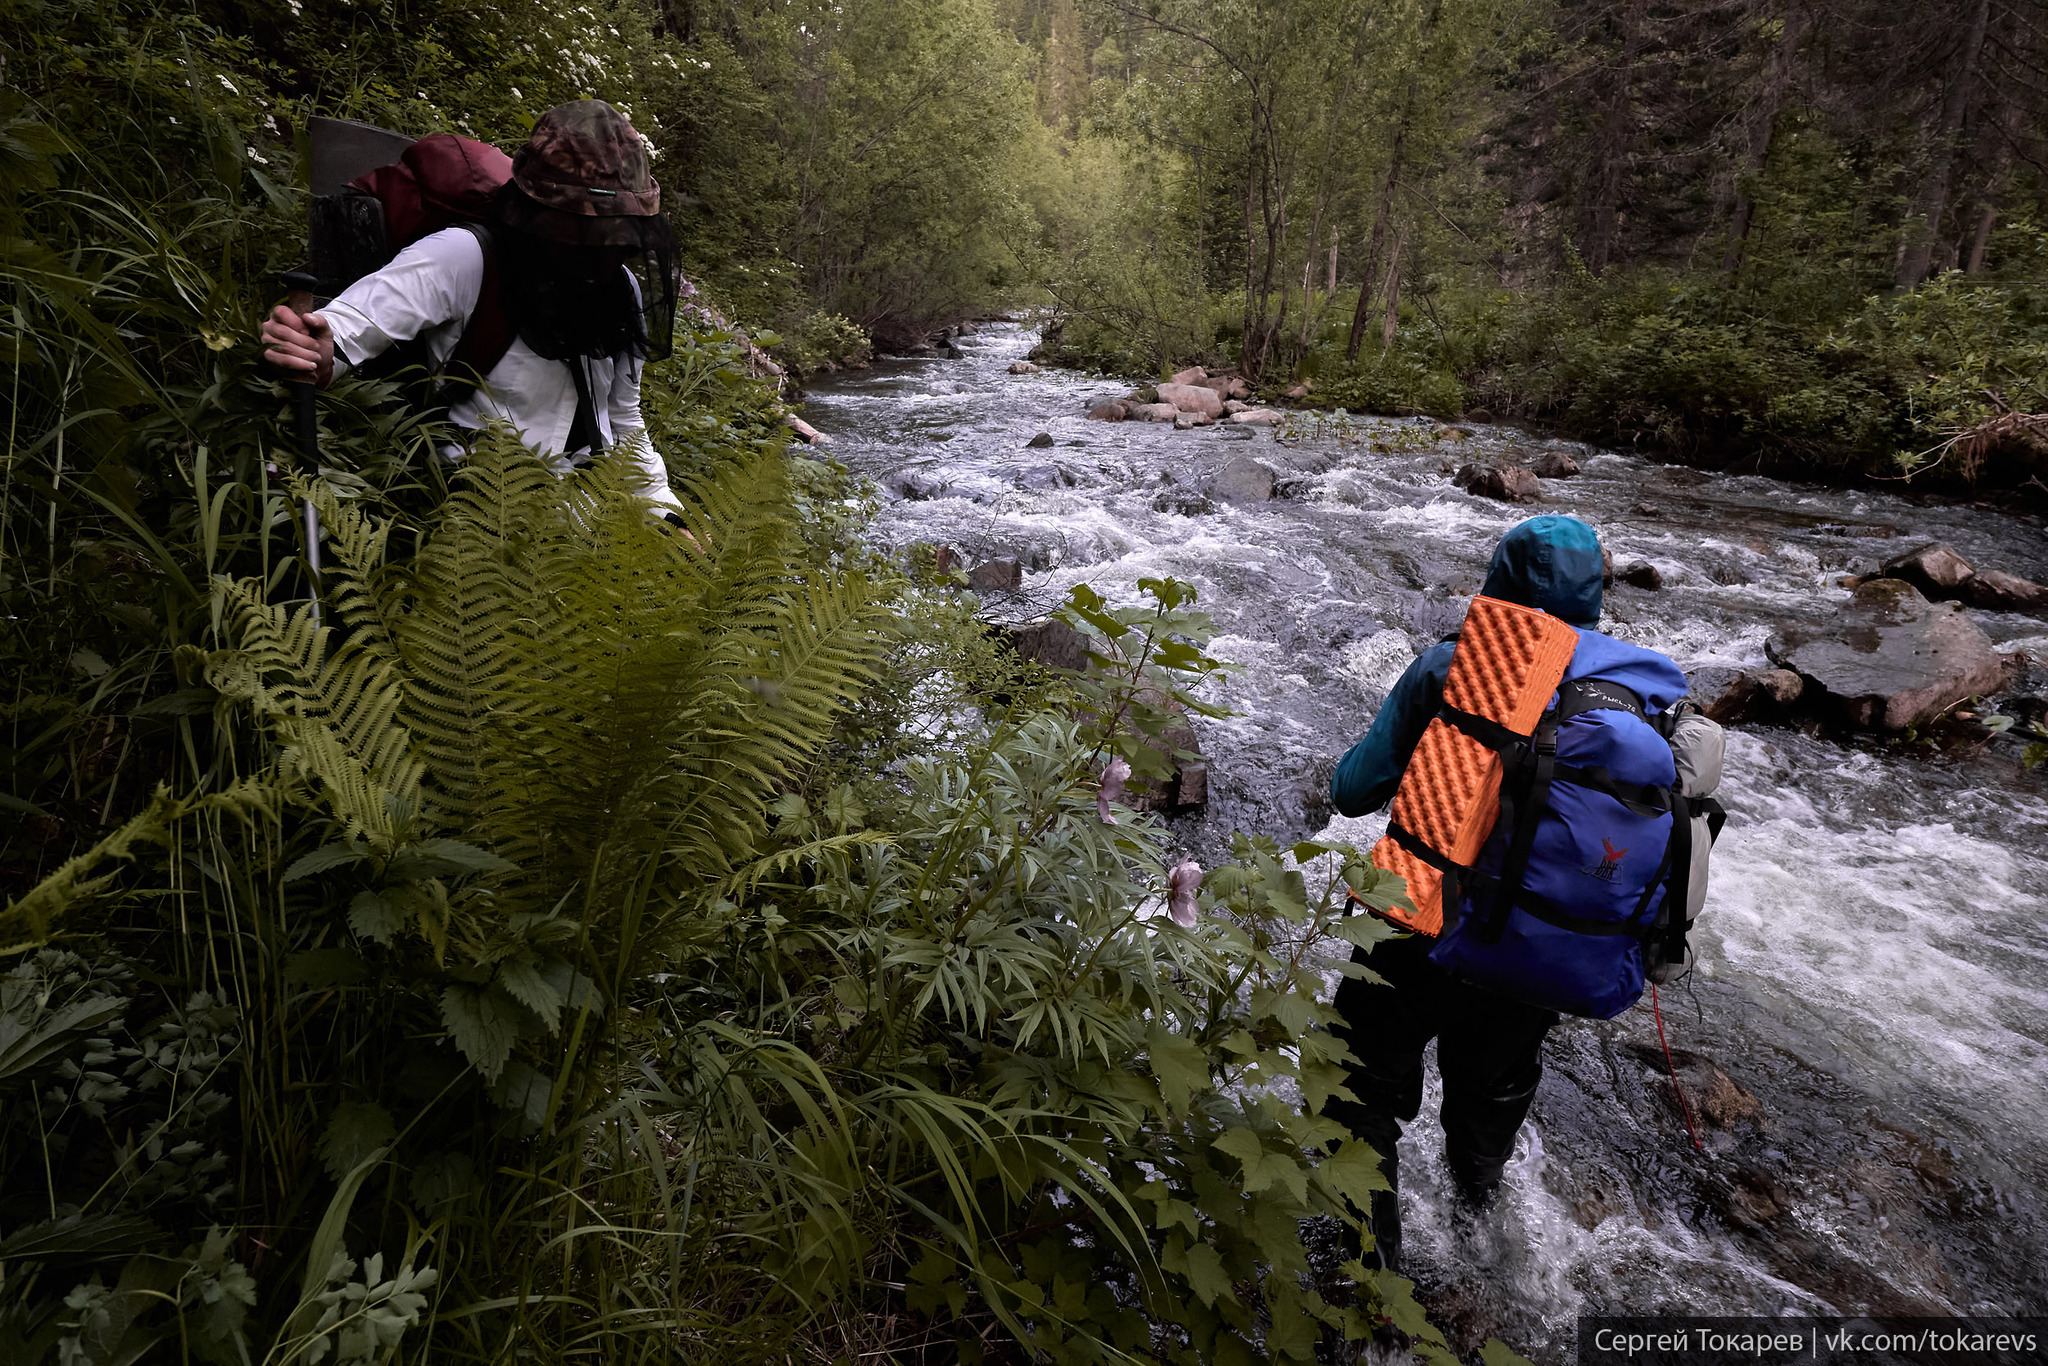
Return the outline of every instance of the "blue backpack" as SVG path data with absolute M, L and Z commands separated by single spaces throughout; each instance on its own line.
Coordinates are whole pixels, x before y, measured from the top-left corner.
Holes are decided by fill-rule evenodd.
M 1668 734 L 1688 685 L 1684 674 L 1662 654 L 1584 628 L 1555 701 L 1530 738 L 1447 706 L 1442 718 L 1499 752 L 1504 764 L 1499 818 L 1473 867 L 1446 869 L 1443 928 L 1430 960 L 1459 979 L 1543 1008 L 1595 1019 L 1613 1018 L 1640 999 L 1648 972 L 1684 958 L 1691 917 L 1695 839 L 1717 837 L 1724 814 L 1712 798 L 1683 796 Z

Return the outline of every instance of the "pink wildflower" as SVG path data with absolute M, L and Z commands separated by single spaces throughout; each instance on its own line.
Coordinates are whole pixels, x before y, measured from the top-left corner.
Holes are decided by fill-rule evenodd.
M 1189 858 L 1173 868 L 1168 877 L 1169 896 L 1168 911 L 1175 923 L 1190 928 L 1195 925 L 1197 918 L 1196 893 L 1201 884 L 1203 873 L 1199 863 Z
M 1120 756 L 1112 759 L 1103 772 L 1096 802 L 1099 816 L 1102 821 L 1109 824 L 1118 824 L 1110 809 L 1111 802 L 1123 799 L 1125 781 L 1131 776 L 1131 770 L 1127 761 Z

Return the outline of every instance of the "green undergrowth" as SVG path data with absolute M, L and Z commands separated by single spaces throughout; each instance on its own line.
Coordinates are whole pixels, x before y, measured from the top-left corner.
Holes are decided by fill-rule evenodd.
M 1379 1179 L 1374 1155 L 1318 1114 L 1343 1076 L 1323 994 L 1325 944 L 1380 933 L 1346 911 L 1344 880 L 1381 905 L 1399 893 L 1345 848 L 1243 841 L 1203 884 L 1191 925 L 1164 915 L 1174 854 L 1163 828 L 1100 789 L 1110 759 L 1163 778 L 1169 730 L 1205 703 L 1207 621 L 1174 582 L 1117 605 L 1078 590 L 1064 612 L 1097 656 L 1090 672 L 1053 676 L 994 647 L 963 594 L 917 579 L 864 547 L 872 493 L 835 466 L 790 454 L 778 404 L 737 332 L 691 316 L 645 385 L 650 431 L 685 505 L 681 527 L 650 519 L 610 459 L 561 481 L 501 431 L 452 468 L 391 386 L 344 382 L 321 397 L 318 457 L 291 441 L 291 393 L 258 371 L 250 341 L 296 202 L 253 156 L 288 159 L 240 94 L 242 49 L 200 25 L 137 33 L 129 141 L 158 155 L 109 160 L 119 105 L 75 126 L 16 96 L 0 112 L 0 346 L 11 398 L 0 541 L 0 1357 L 11 1363 L 809 1360 L 1297 1361 L 1382 1331 L 1447 1360 L 1404 1281 L 1343 1264 L 1342 1232 Z M 317 576 L 304 555 L 309 504 L 326 552 Z

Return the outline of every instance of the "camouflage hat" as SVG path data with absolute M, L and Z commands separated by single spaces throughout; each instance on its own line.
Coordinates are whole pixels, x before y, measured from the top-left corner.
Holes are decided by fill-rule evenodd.
M 583 100 L 558 105 L 543 114 L 514 158 L 512 182 L 538 205 L 565 213 L 593 217 L 648 217 L 660 211 L 660 189 L 652 177 L 647 144 L 621 112 L 602 100 Z

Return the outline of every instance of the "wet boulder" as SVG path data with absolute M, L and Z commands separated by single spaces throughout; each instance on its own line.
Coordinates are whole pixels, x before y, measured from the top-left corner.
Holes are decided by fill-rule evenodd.
M 1580 463 L 1571 456 L 1555 451 L 1547 451 L 1538 455 L 1530 464 L 1530 471 L 1541 478 L 1565 478 L 1577 476 L 1581 471 Z
M 979 565 L 968 572 L 969 586 L 979 592 L 1018 592 L 1022 585 L 1022 566 L 1014 556 L 989 560 Z
M 912 471 L 898 471 L 887 476 L 881 481 L 884 489 L 900 499 L 911 501 L 922 501 L 938 498 L 948 490 L 949 486 L 947 482 L 933 475 Z
M 1932 600 L 1959 600 L 1985 610 L 2048 614 L 2048 587 L 1999 570 L 1978 570 L 1947 544 L 1937 542 L 1916 546 L 1883 563 L 1881 576 L 1906 581 Z
M 1211 376 L 1194 382 L 1200 386 L 1210 388 L 1223 400 L 1242 399 L 1249 395 L 1250 388 L 1240 376 L 1230 375 L 1228 376 Z
M 1962 597 L 1969 604 L 1983 609 L 2043 615 L 2048 613 L 2048 585 L 2032 582 L 2004 572 L 1995 570 L 1980 570 L 1963 582 Z
M 1304 381 L 1288 389 L 1283 396 L 1293 399 L 1299 399 L 1306 398 L 1312 390 L 1312 385 Z
M 1121 400 L 1112 400 L 1096 405 L 1087 412 L 1086 417 L 1093 420 L 1116 422 L 1124 421 L 1129 415 L 1130 406 Z
M 1914 547 L 1884 562 L 1880 569 L 1880 577 L 1905 581 L 1929 599 L 1938 601 L 1957 598 L 1962 584 L 1975 574 L 1974 568 L 1958 553 L 1944 543 L 1935 542 Z
M 1049 448 L 1055 444 L 1054 438 L 1048 432 L 1040 432 L 1030 439 L 1026 444 L 1028 448 Z
M 1021 360 L 1008 365 L 1008 373 L 1015 375 L 1021 375 L 1039 372 L 1040 367 L 1033 362 Z
M 1169 403 L 1182 412 L 1201 415 L 1213 419 L 1223 414 L 1223 399 L 1212 389 L 1199 385 L 1166 383 L 1158 386 L 1158 395 L 1161 402 Z
M 1020 656 L 1050 668 L 1080 671 L 1089 668 L 1088 639 L 1085 633 L 1062 620 L 1045 620 L 1011 628 L 1009 634 L 1010 644 Z
M 1240 505 L 1263 503 L 1272 499 L 1276 481 L 1275 472 L 1269 467 L 1246 456 L 1235 456 L 1207 481 L 1204 492 L 1217 501 Z
M 1175 385 L 1193 385 L 1208 378 L 1206 370 L 1202 367 L 1198 366 L 1185 369 L 1174 374 L 1168 382 Z
M 1661 572 L 1650 562 L 1638 560 L 1630 563 L 1614 573 L 1615 581 L 1647 591 L 1659 591 L 1663 585 Z
M 1804 694 L 1805 681 L 1795 672 L 1784 668 L 1740 672 L 1725 683 L 1705 704 L 1703 709 L 1708 718 L 1723 725 L 1776 721 L 1788 715 Z
M 1232 414 L 1227 420 L 1238 425 L 1272 425 L 1282 420 L 1285 415 L 1280 411 L 1269 408 L 1249 408 Z
M 1138 405 L 1129 411 L 1128 417 L 1133 420 L 1170 423 L 1174 422 L 1179 415 L 1179 410 L 1169 403 L 1151 403 Z
M 1055 464 L 1028 467 L 1017 476 L 1020 487 L 1028 491 L 1046 491 L 1074 486 L 1078 481 L 1070 470 Z
M 1454 484 L 1474 495 L 1512 503 L 1524 503 L 1538 501 L 1541 495 L 1540 483 L 1535 473 L 1520 467 L 1473 463 L 1462 466 L 1453 475 Z
M 1895 731 L 1921 725 L 1964 697 L 1992 693 L 2003 683 L 2006 665 L 1984 634 L 1956 603 L 1930 604 L 1909 582 L 1883 577 L 1860 585 L 1837 621 L 1823 626 L 1787 626 L 1772 636 L 1766 648 L 1773 663 L 1798 673 L 1831 718 L 1854 727 Z
M 1158 493 L 1152 500 L 1152 506 L 1156 511 L 1189 517 L 1209 514 L 1216 511 L 1216 504 L 1199 490 L 1181 485 L 1175 485 Z

